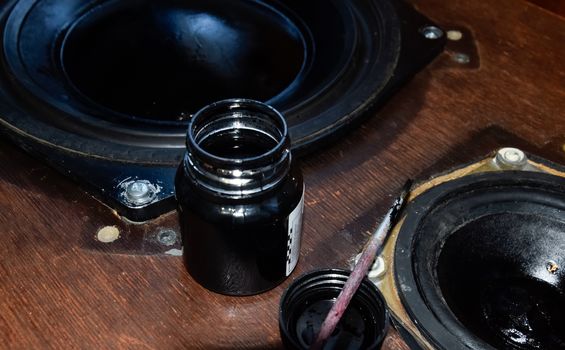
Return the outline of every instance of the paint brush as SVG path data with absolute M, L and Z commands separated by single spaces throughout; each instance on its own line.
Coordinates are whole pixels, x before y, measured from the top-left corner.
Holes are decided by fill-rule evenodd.
M 374 260 L 379 249 L 382 245 L 388 235 L 407 199 L 413 182 L 409 179 L 405 184 L 400 195 L 395 201 L 376 230 L 371 236 L 354 268 L 346 282 L 343 288 L 322 324 L 320 331 L 315 341 L 310 348 L 312 350 L 317 350 L 321 349 L 335 329 L 347 308 L 353 296 L 358 289 Z

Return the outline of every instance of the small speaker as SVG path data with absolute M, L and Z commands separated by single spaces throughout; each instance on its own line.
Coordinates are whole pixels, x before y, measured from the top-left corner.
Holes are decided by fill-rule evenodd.
M 508 170 L 473 174 L 440 184 L 419 195 L 407 208 L 407 214 L 398 234 L 394 254 L 394 275 L 400 299 L 408 315 L 419 331 L 432 346 L 441 349 L 565 349 L 565 177 L 540 172 Z

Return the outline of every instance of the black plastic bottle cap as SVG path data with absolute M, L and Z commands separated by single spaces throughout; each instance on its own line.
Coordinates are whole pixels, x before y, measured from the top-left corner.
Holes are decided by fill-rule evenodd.
M 307 349 L 315 339 L 326 316 L 351 272 L 334 268 L 310 272 L 295 280 L 284 293 L 281 300 L 279 318 L 280 333 L 284 344 L 287 349 Z M 374 284 L 365 279 L 354 296 L 348 308 L 336 329 L 325 345 L 324 349 L 338 349 L 342 350 L 365 349 L 379 349 L 387 333 L 389 325 L 389 314 L 383 297 Z

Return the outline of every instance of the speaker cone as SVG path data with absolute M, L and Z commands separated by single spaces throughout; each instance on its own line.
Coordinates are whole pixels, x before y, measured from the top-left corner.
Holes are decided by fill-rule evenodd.
M 507 171 L 470 175 L 435 187 L 421 195 L 407 208 L 407 216 L 399 232 L 394 258 L 396 278 L 402 303 L 422 334 L 436 347 L 444 349 L 487 348 L 532 349 L 565 349 L 565 231 L 565 178 L 536 172 Z

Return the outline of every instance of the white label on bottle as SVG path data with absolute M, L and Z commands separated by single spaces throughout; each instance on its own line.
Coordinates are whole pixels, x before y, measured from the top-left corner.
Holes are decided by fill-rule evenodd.
M 303 217 L 304 205 L 304 190 L 303 190 L 301 199 L 297 206 L 290 214 L 288 220 L 288 230 L 287 249 L 286 272 L 286 276 L 290 275 L 296 266 L 299 258 L 300 252 L 301 237 Z

